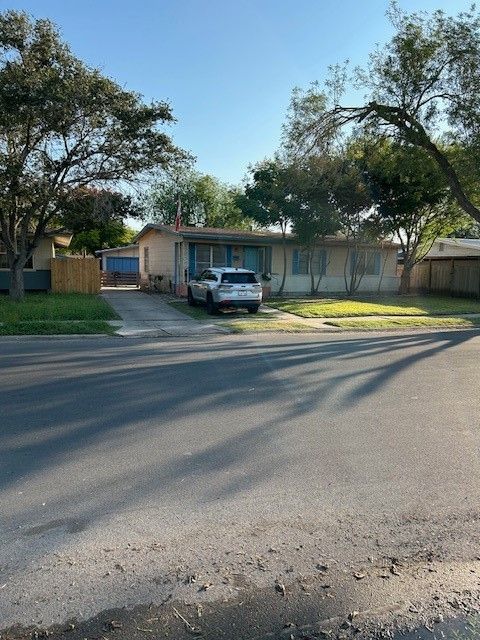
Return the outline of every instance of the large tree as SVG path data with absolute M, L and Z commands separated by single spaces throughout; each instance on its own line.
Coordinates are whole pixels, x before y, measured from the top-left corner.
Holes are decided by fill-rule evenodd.
M 311 296 L 317 294 L 328 262 L 325 237 L 335 234 L 340 228 L 340 219 L 334 203 L 334 189 L 337 182 L 337 173 L 334 165 L 328 157 L 310 157 L 301 162 L 295 162 L 290 165 L 288 173 L 292 196 L 298 205 L 291 213 L 292 230 L 307 254 Z
M 53 24 L 47 20 L 32 21 L 24 12 L 6 11 L 0 15 L 0 239 L 4 243 L 11 272 L 10 296 L 20 300 L 24 294 L 23 268 L 49 227 L 56 223 L 62 204 L 69 192 L 85 185 L 111 185 L 132 181 L 148 170 L 168 167 L 182 155 L 159 125 L 174 121 L 170 107 L 162 102 L 145 105 L 139 95 L 125 90 L 95 69 L 89 68 L 73 55 Z
M 368 223 L 382 235 L 392 237 L 400 243 L 403 256 L 403 268 L 400 289 L 400 293 L 408 293 L 412 268 L 425 257 L 437 237 L 449 235 L 455 230 L 466 226 L 471 219 L 459 209 L 451 199 L 449 190 L 437 165 L 423 149 L 403 143 L 395 143 L 385 139 L 374 143 L 367 141 L 360 141 L 354 144 L 356 159 L 369 190 L 374 207 L 368 218 Z
M 164 175 L 159 179 L 155 181 L 145 199 L 143 205 L 145 218 L 164 224 L 175 224 L 179 198 L 181 205 L 182 224 L 188 226 L 200 225 L 210 227 L 245 229 L 251 228 L 252 220 L 245 216 L 235 202 L 240 189 L 225 184 L 209 174 L 203 174 L 186 167 Z
M 480 149 L 480 15 L 474 7 L 453 17 L 436 10 L 433 14 L 419 13 L 407 14 L 399 9 L 396 3 L 391 3 L 389 14 L 395 32 L 390 42 L 383 48 L 373 52 L 367 69 L 356 72 L 354 78 L 367 95 L 365 103 L 358 106 L 341 104 L 341 95 L 348 75 L 337 66 L 327 89 L 330 89 L 330 103 L 316 84 L 305 92 L 295 92 L 293 101 L 294 116 L 290 123 L 290 131 L 301 145 L 310 149 L 319 145 L 323 148 L 344 126 L 353 123 L 383 135 L 387 135 L 423 150 L 434 160 L 459 207 L 480 223 L 480 199 L 478 193 L 478 180 Z M 451 152 L 453 144 L 462 150 L 461 154 Z M 477 179 L 471 180 L 472 172 Z
M 283 292 L 285 287 L 287 267 L 286 235 L 294 213 L 298 209 L 299 204 L 292 194 L 291 171 L 280 159 L 262 161 L 250 169 L 250 174 L 247 181 L 244 194 L 240 194 L 236 201 L 245 216 L 252 219 L 261 227 L 278 227 L 282 233 L 283 256 L 283 270 L 281 283 L 278 292 L 280 296 Z

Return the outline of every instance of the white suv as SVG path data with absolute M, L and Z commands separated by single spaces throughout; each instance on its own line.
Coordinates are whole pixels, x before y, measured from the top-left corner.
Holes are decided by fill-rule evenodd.
M 249 313 L 256 313 L 262 301 L 262 287 L 258 282 L 253 271 L 228 267 L 210 268 L 202 272 L 199 276 L 195 276 L 188 284 L 188 305 L 193 306 L 199 303 L 205 304 L 207 313 L 214 314 L 221 308 L 246 308 Z

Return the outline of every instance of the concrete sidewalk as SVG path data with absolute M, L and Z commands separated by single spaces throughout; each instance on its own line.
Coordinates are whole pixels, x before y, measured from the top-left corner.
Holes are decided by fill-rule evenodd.
M 161 296 L 154 294 L 150 295 L 131 288 L 107 288 L 102 290 L 101 296 L 109 303 L 122 319 L 122 323 L 117 331 L 118 335 L 127 337 L 160 336 L 189 336 L 211 334 L 219 334 L 230 333 L 225 329 L 215 325 L 202 323 L 174 309 L 163 300 Z

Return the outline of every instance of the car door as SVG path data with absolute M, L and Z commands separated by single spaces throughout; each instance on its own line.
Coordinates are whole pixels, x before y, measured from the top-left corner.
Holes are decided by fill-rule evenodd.
M 205 270 L 201 275 L 199 280 L 197 284 L 198 295 L 198 299 L 204 302 L 206 301 L 208 289 L 208 285 L 211 280 L 211 273 L 209 270 Z
M 193 297 L 197 300 L 202 300 L 202 280 L 206 272 L 207 271 L 203 271 L 199 276 L 197 276 L 191 281 L 190 286 L 192 293 Z

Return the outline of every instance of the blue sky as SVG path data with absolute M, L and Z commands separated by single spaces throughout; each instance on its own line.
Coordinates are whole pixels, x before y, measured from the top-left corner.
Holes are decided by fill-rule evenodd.
M 375 43 L 384 43 L 391 33 L 386 16 L 387 0 L 139 0 L 16 0 L 8 2 L 0 0 L 1 8 L 23 9 L 37 17 L 48 17 L 56 23 L 76 54 L 126 87 L 142 93 L 147 100 L 164 99 L 171 103 L 178 123 L 170 130 L 177 144 L 191 151 L 197 158 L 197 168 L 232 183 L 241 182 L 248 165 L 272 154 L 277 147 L 292 88 L 296 86 L 307 86 L 312 80 L 324 78 L 329 64 L 348 59 L 359 64 L 364 62 Z M 399 0 L 400 6 L 408 10 L 443 8 L 450 13 L 468 7 L 470 0 Z

